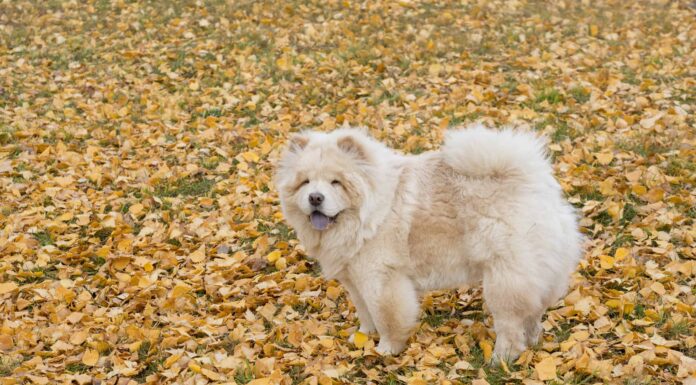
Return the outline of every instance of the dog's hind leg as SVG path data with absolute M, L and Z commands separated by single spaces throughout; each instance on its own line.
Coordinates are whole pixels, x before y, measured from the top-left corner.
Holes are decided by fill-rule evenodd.
M 496 339 L 493 359 L 495 363 L 501 360 L 509 361 L 515 359 L 530 345 L 536 342 L 540 331 L 540 320 L 545 309 L 542 302 L 544 287 L 538 287 L 529 273 L 517 271 L 498 265 L 495 269 L 491 269 L 484 273 L 483 285 L 486 304 L 493 314 Z

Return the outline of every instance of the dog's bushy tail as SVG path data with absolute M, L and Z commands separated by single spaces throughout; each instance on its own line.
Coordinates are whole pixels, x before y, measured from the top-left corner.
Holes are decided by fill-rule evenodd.
M 442 150 L 445 162 L 459 172 L 467 176 L 478 178 L 488 177 L 505 179 L 511 178 L 534 181 L 544 180 L 550 176 L 552 171 L 546 153 L 544 140 L 533 134 L 506 129 L 499 131 L 489 129 L 480 124 L 476 124 L 463 129 L 453 130 L 446 133 L 445 140 Z

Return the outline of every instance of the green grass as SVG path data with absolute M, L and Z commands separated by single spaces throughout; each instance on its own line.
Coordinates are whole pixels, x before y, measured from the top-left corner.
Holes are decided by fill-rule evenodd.
M 677 339 L 683 336 L 691 335 L 689 323 L 685 319 L 679 322 L 672 325 L 667 331 L 666 336 L 671 339 Z
M 170 183 L 168 182 L 164 182 L 157 185 L 153 194 L 159 197 L 199 196 L 206 196 L 215 184 L 214 180 L 201 177 L 194 178 L 189 177 L 187 178 L 182 178 Z
M 0 355 L 0 377 L 5 377 L 9 376 L 13 373 L 14 369 L 18 367 L 22 363 L 23 359 L 20 357 L 11 357 L 8 355 Z
M 565 341 L 569 338 L 572 333 L 572 327 L 573 325 L 569 323 L 561 323 L 558 328 L 554 330 L 554 336 L 555 336 L 554 340 L 559 343 Z
M 103 243 L 107 241 L 110 237 L 114 229 L 110 227 L 100 229 L 96 232 L 95 232 L 94 236 L 100 239 L 101 243 Z
M 450 316 L 450 312 L 446 310 L 434 309 L 426 310 L 426 314 L 424 315 L 423 319 L 426 323 L 432 327 L 438 327 L 445 323 Z
M 237 384 L 242 384 L 242 385 L 246 384 L 250 382 L 254 379 L 254 375 L 252 370 L 248 362 L 242 367 L 237 368 L 233 377 Z
M 83 267 L 83 271 L 87 273 L 89 275 L 93 275 L 97 273 L 99 269 L 106 261 L 103 257 L 100 257 L 95 255 L 89 258 L 91 263 Z
M 637 212 L 632 204 L 626 204 L 624 207 L 621 219 L 622 224 L 624 224 L 631 223 L 636 216 L 637 216 Z
M 590 92 L 586 89 L 585 88 L 580 86 L 575 86 L 577 87 L 573 87 L 570 91 L 570 95 L 579 103 L 584 103 L 590 100 Z
M 37 232 L 32 234 L 34 238 L 38 241 L 41 246 L 53 245 L 54 241 L 50 233 L 44 230 L 43 231 Z
M 90 370 L 90 367 L 80 362 L 78 363 L 72 363 L 67 365 L 65 370 L 71 373 L 84 373 Z
M 561 103 L 565 101 L 565 99 L 561 93 L 557 90 L 553 88 L 548 88 L 543 90 L 536 98 L 535 101 L 537 103 L 541 103 L 545 101 L 552 105 L 555 104 Z
M 29 272 L 29 276 L 22 277 L 18 277 L 18 281 L 24 284 L 29 283 L 37 283 L 42 282 L 49 279 L 54 280 L 57 275 L 57 268 L 53 265 L 45 267 L 38 267 L 34 268 Z

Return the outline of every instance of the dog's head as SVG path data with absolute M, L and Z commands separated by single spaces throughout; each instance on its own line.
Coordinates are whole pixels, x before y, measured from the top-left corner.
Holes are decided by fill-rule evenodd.
M 288 222 L 298 230 L 321 232 L 335 231 L 348 224 L 354 225 L 358 219 L 366 195 L 372 189 L 375 182 L 370 172 L 374 161 L 369 151 L 371 141 L 361 130 L 351 129 L 341 129 L 330 133 L 307 132 L 294 135 L 290 140 L 280 160 L 275 180 L 279 193 L 284 214 Z

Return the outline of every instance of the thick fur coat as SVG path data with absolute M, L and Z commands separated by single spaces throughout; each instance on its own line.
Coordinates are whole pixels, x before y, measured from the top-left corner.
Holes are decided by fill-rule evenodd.
M 381 337 L 376 350 L 381 354 L 399 354 L 405 347 L 408 339 L 418 322 L 421 295 L 430 290 L 453 288 L 461 285 L 482 282 L 484 299 L 493 316 L 497 338 L 493 354 L 496 359 L 512 359 L 538 340 L 541 329 L 541 318 L 547 308 L 555 303 L 567 289 L 569 277 L 581 257 L 581 239 L 574 210 L 564 199 L 544 150 L 544 142 L 534 135 L 506 129 L 497 132 L 476 124 L 462 130 L 449 131 L 440 150 L 413 156 L 399 154 L 370 137 L 361 129 L 343 128 L 329 133 L 305 132 L 292 137 L 275 174 L 285 219 L 292 225 L 309 255 L 319 261 L 326 277 L 337 279 L 347 288 L 360 320 L 360 331 L 367 333 L 377 331 Z

